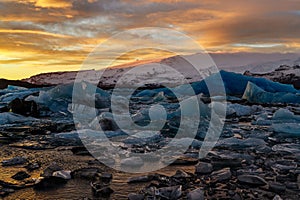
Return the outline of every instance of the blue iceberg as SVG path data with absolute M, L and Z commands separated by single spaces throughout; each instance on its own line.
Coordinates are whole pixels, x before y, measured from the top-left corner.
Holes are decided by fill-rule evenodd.
M 282 91 L 280 89 L 276 90 L 279 92 L 273 92 L 269 92 L 259 87 L 255 84 L 251 82 L 248 82 L 247 86 L 242 98 L 252 103 L 265 103 L 269 104 L 276 103 L 300 103 L 300 95 L 296 94 L 294 90 L 295 93 L 286 91 L 287 92 L 280 92 L 278 91 Z
M 221 69 L 220 73 L 213 74 L 201 81 L 197 82 L 191 83 L 191 87 L 193 88 L 196 94 L 202 93 L 206 95 L 214 96 L 218 95 L 218 90 L 224 87 L 227 95 L 234 96 L 242 96 L 247 88 L 248 82 L 250 82 L 254 84 L 263 90 L 267 92 L 274 93 L 278 93 L 280 92 L 294 94 L 299 93 L 299 90 L 295 89 L 292 85 L 278 83 L 262 78 L 251 77 L 236 73 L 232 72 L 228 72 Z M 161 88 L 157 89 L 149 90 L 144 90 L 140 92 L 135 96 L 140 97 L 152 97 L 156 95 L 160 92 L 164 92 L 165 96 L 169 96 L 174 97 L 174 95 L 170 89 L 166 88 Z M 183 95 L 191 95 L 186 93 L 187 89 L 190 85 L 181 85 L 174 88 L 173 91 Z M 207 86 L 208 84 L 211 91 L 210 92 Z M 222 80 L 218 79 L 221 75 Z

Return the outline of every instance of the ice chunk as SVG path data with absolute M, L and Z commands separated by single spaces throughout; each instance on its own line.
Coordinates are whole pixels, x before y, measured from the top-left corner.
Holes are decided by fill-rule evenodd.
M 27 88 L 18 86 L 8 85 L 6 89 L 9 90 L 13 90 L 11 91 L 16 90 L 29 90 Z
M 91 107 L 102 108 L 108 107 L 110 104 L 110 94 L 99 88 L 89 83 L 85 82 L 80 82 L 80 83 L 61 85 L 57 86 L 46 91 L 41 91 L 38 97 L 34 98 L 35 97 L 30 97 L 30 99 L 35 101 L 39 104 L 42 104 L 49 108 L 52 112 L 57 112 L 61 111 L 64 112 L 68 111 L 68 104 L 73 103 L 86 105 Z
M 234 113 L 238 116 L 248 116 L 254 114 L 254 113 L 262 110 L 262 107 L 260 106 L 255 106 L 257 105 L 252 106 L 248 106 L 237 104 L 228 104 L 228 110 L 234 110 Z
M 159 102 L 167 100 L 166 99 L 166 98 L 163 91 L 160 92 L 155 96 L 153 100 L 155 102 Z
M 191 85 L 196 94 L 202 93 L 206 95 L 214 96 L 218 95 L 222 95 L 222 88 L 225 88 L 226 94 L 234 96 L 242 96 L 247 86 L 248 82 L 251 82 L 259 87 L 266 92 L 275 93 L 279 92 L 295 94 L 300 92 L 291 85 L 283 84 L 275 82 L 262 78 L 258 78 L 246 76 L 237 73 L 224 71 L 222 69 L 219 73 L 213 74 L 201 81 L 195 82 L 191 84 L 184 84 L 176 87 L 171 91 L 166 88 L 162 88 L 150 90 L 143 90 L 135 96 L 145 98 L 149 100 L 160 92 L 164 92 L 165 96 L 173 96 L 172 91 L 178 94 L 185 96 L 192 96 L 188 89 Z M 209 85 L 210 90 L 214 91 L 209 91 L 207 85 Z M 220 81 L 220 74 L 222 79 Z
M 0 125 L 11 124 L 18 123 L 22 123 L 38 121 L 38 119 L 30 117 L 24 117 L 24 116 L 13 113 L 10 113 L 6 112 L 4 113 L 0 113 Z
M 258 78 L 246 76 L 232 72 L 229 72 L 221 70 L 220 72 L 227 95 L 233 95 L 237 96 L 239 95 L 243 95 L 244 92 L 247 86 L 248 82 L 252 82 L 253 83 L 264 90 L 271 93 L 280 92 L 291 93 L 295 94 L 299 92 L 299 91 L 295 89 L 292 85 L 289 85 L 273 82 L 269 80 L 262 78 Z M 202 81 L 193 83 L 192 85 L 197 94 L 201 92 L 205 94 L 209 94 L 209 92 L 206 84 L 210 84 L 211 89 L 212 88 L 217 88 L 222 87 L 222 83 L 219 81 L 215 81 L 215 79 L 217 79 L 219 75 L 217 74 L 213 74 Z
M 274 93 L 268 92 L 259 87 L 253 83 L 252 82 L 248 82 L 247 86 L 242 98 L 247 100 L 252 103 L 270 103 L 268 104 L 275 103 L 300 103 L 300 96 L 296 94 L 292 93 L 282 92 L 276 92 Z
M 185 117 L 192 117 L 196 114 L 199 114 L 200 111 L 200 116 L 206 117 L 210 115 L 210 110 L 208 106 L 201 101 L 199 95 L 197 96 L 188 98 L 180 102 L 180 108 L 178 108 L 177 112 L 181 111 L 182 112 L 181 114 Z M 198 103 L 198 109 L 195 107 Z
M 130 135 L 132 136 L 124 140 L 124 143 L 129 144 L 136 144 L 149 143 L 153 143 L 158 142 L 163 139 L 161 135 L 161 134 L 151 131 L 139 131 L 141 132 L 133 133 L 131 131 Z
M 262 139 L 257 138 L 253 138 L 241 139 L 235 138 L 231 137 L 233 138 L 228 138 L 220 140 L 218 142 L 216 146 L 221 147 L 225 147 L 237 149 L 241 149 L 250 147 L 265 146 L 266 144 L 266 142 Z
M 27 89 L 25 88 L 24 90 L 18 89 L 20 90 L 10 90 L 2 91 L 3 93 L 4 94 L 0 96 L 0 102 L 3 103 L 8 103 L 12 101 L 17 98 L 22 99 L 39 91 L 41 89 L 35 88 L 37 89 Z
M 209 104 L 209 108 L 212 108 L 210 109 L 214 108 L 215 115 L 216 114 L 220 116 L 223 116 L 224 115 L 224 111 L 226 111 L 226 104 L 221 102 L 213 102 Z
M 300 116 L 295 115 L 295 114 L 287 109 L 280 108 L 280 109 L 275 112 L 272 119 L 273 121 L 272 127 L 274 132 L 279 135 L 281 134 L 285 136 L 295 137 L 299 137 L 300 135 Z
M 277 124 L 273 124 L 272 127 L 275 133 L 280 134 L 282 134 L 286 136 L 299 137 L 300 137 L 300 124 L 298 123 L 279 123 Z
M 284 121 L 295 122 L 299 121 L 300 123 L 300 116 L 295 115 L 295 114 L 287 109 L 280 108 L 280 109 L 275 112 L 273 116 L 273 120 L 280 121 Z

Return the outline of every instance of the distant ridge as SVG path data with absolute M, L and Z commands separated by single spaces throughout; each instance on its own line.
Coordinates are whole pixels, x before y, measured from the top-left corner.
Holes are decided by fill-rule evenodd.
M 179 55 L 166 58 L 150 60 L 141 60 L 134 62 L 108 67 L 104 72 L 100 70 L 90 70 L 80 71 L 82 77 L 87 77 L 87 81 L 94 83 L 99 83 L 98 87 L 109 88 L 113 87 L 123 74 L 134 68 L 138 70 L 137 77 L 133 74 L 127 78 L 128 84 L 136 84 L 147 81 L 149 80 L 150 84 L 155 84 L 162 81 L 163 84 L 168 84 L 170 83 L 176 85 L 184 83 L 187 80 L 179 79 L 171 71 L 166 68 L 156 68 L 151 75 L 150 73 L 144 72 L 148 70 L 143 70 L 143 67 L 153 67 L 159 65 L 167 65 L 180 72 L 190 82 L 199 81 L 199 75 L 192 70 L 190 64 L 183 58 L 188 57 L 192 59 L 196 58 L 198 54 L 191 54 L 193 55 L 177 56 Z M 265 53 L 267 54 L 259 53 L 244 53 L 212 53 L 210 55 L 218 68 L 223 70 L 240 73 L 247 71 L 254 73 L 262 73 L 271 72 L 281 65 L 288 65 L 292 66 L 300 64 L 300 54 L 292 53 Z M 65 72 L 53 72 L 40 74 L 21 80 L 29 83 L 39 85 L 54 85 L 65 84 L 74 82 L 79 71 L 67 71 Z M 101 81 L 99 82 L 100 73 L 101 75 Z
M 20 87 L 31 88 L 35 88 L 43 86 L 44 87 L 49 85 L 42 85 L 32 84 L 24 81 L 14 80 L 0 79 L 0 89 L 4 89 L 7 88 L 8 85 L 18 86 Z

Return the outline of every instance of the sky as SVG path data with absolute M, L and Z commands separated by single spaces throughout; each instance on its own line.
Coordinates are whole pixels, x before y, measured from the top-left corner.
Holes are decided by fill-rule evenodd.
M 0 0 L 0 78 L 15 79 L 20 79 L 44 72 L 78 70 L 85 59 L 94 48 L 114 35 L 127 30 L 146 27 L 156 27 L 167 28 L 178 31 L 194 39 L 209 52 L 262 52 L 266 53 L 279 52 L 300 52 L 300 5 L 299 0 L 245 0 L 241 1 L 231 0 L 113 0 Z M 148 51 L 142 50 L 130 52 L 119 58 L 116 64 L 120 64 L 137 60 L 150 59 L 160 57 L 169 56 L 170 52 L 158 51 Z

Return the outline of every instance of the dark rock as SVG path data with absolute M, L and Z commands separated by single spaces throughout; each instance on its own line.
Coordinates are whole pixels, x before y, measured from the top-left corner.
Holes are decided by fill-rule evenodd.
M 71 171 L 65 170 L 59 170 L 61 171 L 57 171 L 53 172 L 52 176 L 60 178 L 67 180 L 71 179 Z
M 108 187 L 104 187 L 100 189 L 99 188 L 96 192 L 95 190 L 96 194 L 97 195 L 104 196 L 108 196 L 114 192 L 115 191 L 110 188 L 110 187 L 106 186 Z
M 204 191 L 203 193 L 202 189 L 198 188 L 199 189 L 196 189 L 192 191 L 187 194 L 187 199 L 190 200 L 202 200 L 206 199 L 204 197 Z
M 41 175 L 43 177 L 50 177 L 52 176 L 54 172 L 63 170 L 60 166 L 55 163 L 53 163 L 47 167 Z
M 7 160 L 2 161 L 2 166 L 8 166 L 21 165 L 27 162 L 27 159 L 23 157 L 17 157 Z
M 84 168 L 78 169 L 76 170 L 71 173 L 72 177 L 77 178 L 81 178 L 91 180 L 95 178 L 98 173 L 101 173 L 101 169 L 93 167 L 94 168 Z
M 211 175 L 212 180 L 211 181 L 212 183 L 221 182 L 227 180 L 229 180 L 230 179 L 232 175 L 230 169 L 231 168 L 225 168 L 223 169 L 218 171 L 214 171 Z
M 102 197 L 108 197 L 115 191 L 113 190 L 108 186 L 103 184 L 104 183 L 98 182 L 92 182 L 91 184 L 92 190 L 94 194 L 94 195 Z
M 30 177 L 31 176 L 24 171 L 21 171 L 17 173 L 10 178 L 12 178 L 16 180 L 23 180 Z
M 208 174 L 212 172 L 213 171 L 213 167 L 210 163 L 200 162 L 196 165 L 195 169 L 196 167 L 195 173 L 200 174 Z
M 84 155 L 89 156 L 91 155 L 87 149 L 83 146 L 79 146 L 75 147 L 71 147 L 73 148 L 71 150 L 74 155 L 79 155 L 83 156 Z
M 260 146 L 265 146 L 266 144 L 266 143 L 263 139 L 255 138 L 239 139 L 235 138 L 231 137 L 233 138 L 228 138 L 220 140 L 218 142 L 216 146 L 216 147 L 220 148 L 237 149 L 237 150 L 239 149 L 252 148 L 256 148 Z
M 278 170 L 284 173 L 284 172 L 287 173 L 290 171 L 288 170 L 293 170 L 297 168 L 297 163 L 290 163 L 286 161 L 285 162 L 287 163 L 283 164 L 276 164 L 271 167 L 275 170 Z
M 30 163 L 26 166 L 24 167 L 30 172 L 40 168 L 40 164 L 38 163 Z
M 217 159 L 213 159 L 211 162 L 213 166 L 214 169 L 221 169 L 225 167 L 229 167 L 232 168 L 241 167 L 242 163 L 241 164 L 242 160 L 241 158 L 236 158 L 229 156 L 223 156 Z
M 67 180 L 59 177 L 49 176 L 51 177 L 43 177 L 37 180 L 35 185 L 34 188 L 36 189 L 40 189 L 42 190 L 51 188 L 55 188 L 59 187 L 64 184 L 67 183 Z
M 191 178 L 191 175 L 186 172 L 182 170 L 177 170 L 176 172 L 172 177 L 172 178 L 179 179 L 184 179 Z
M 268 184 L 264 179 L 258 176 L 254 175 L 241 175 L 237 177 L 239 182 L 245 184 L 256 186 L 263 186 Z
M 117 124 L 112 120 L 108 118 L 103 118 L 99 120 L 99 124 L 100 124 L 102 130 L 105 131 L 115 131 L 119 130 L 119 128 Z
M 113 180 L 113 175 L 110 173 L 108 173 L 104 172 L 100 174 L 100 177 L 101 181 L 105 182 L 103 183 L 107 183 L 111 182 L 112 178 Z
M 185 157 L 181 157 L 177 159 L 172 163 L 170 164 L 172 165 L 194 165 L 198 163 L 198 159 L 194 158 Z
M 161 197 L 162 198 L 172 200 L 176 200 L 180 198 L 182 194 L 182 186 L 174 186 L 170 187 L 166 187 L 158 189 L 158 191 L 157 195 Z
M 148 182 L 152 180 L 153 180 L 153 176 L 144 175 L 146 176 L 133 177 L 128 180 L 128 183 L 135 183 L 144 182 Z
M 284 200 L 278 195 L 277 195 L 272 199 L 275 200 Z
M 16 189 L 22 189 L 26 187 L 26 185 L 24 184 L 16 184 L 0 180 L 0 187 L 14 189 L 18 190 Z
M 15 192 L 15 190 L 13 189 L 8 188 L 4 188 L 0 186 L 0 197 L 4 197 L 10 194 Z
M 21 142 L 15 143 L 8 145 L 11 147 L 26 149 L 33 150 L 44 150 L 54 148 L 48 145 L 42 144 L 40 142 L 34 141 L 23 141 Z
M 140 167 L 144 165 L 144 164 L 143 160 L 139 157 L 128 157 L 130 158 L 126 158 L 122 160 L 121 160 L 120 164 L 125 167 Z
M 286 191 L 286 186 L 283 184 L 276 182 L 269 182 L 269 190 L 276 193 L 282 193 Z
M 132 193 L 128 195 L 128 200 L 144 200 L 145 196 L 142 194 L 138 194 Z
M 37 117 L 39 114 L 38 110 L 38 106 L 37 106 L 36 102 L 32 101 L 28 101 L 22 100 L 18 98 L 16 98 L 8 104 L 8 109 L 15 113 L 20 114 L 26 116 L 32 116 Z
M 292 190 L 296 190 L 299 189 L 298 186 L 298 184 L 294 182 L 287 182 L 285 183 L 286 187 L 287 188 Z
M 285 175 L 277 175 L 275 179 L 278 183 L 279 182 L 283 183 L 288 181 L 292 181 L 292 182 L 296 181 L 296 177 L 295 176 Z
M 19 87 L 32 88 L 37 88 L 43 86 L 47 86 L 45 85 L 39 85 L 33 84 L 23 81 L 16 80 L 12 80 L 0 79 L 0 89 L 4 89 L 8 87 L 8 85 L 19 86 Z

